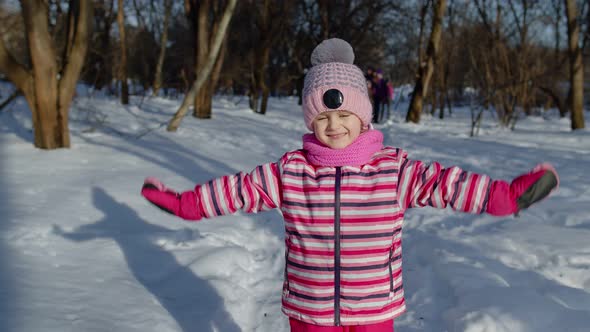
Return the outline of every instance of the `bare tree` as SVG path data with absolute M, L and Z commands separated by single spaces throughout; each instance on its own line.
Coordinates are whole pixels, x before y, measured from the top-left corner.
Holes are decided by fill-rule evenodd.
M 97 90 L 101 90 L 105 85 L 110 87 L 113 80 L 113 61 L 115 58 L 112 42 L 111 30 L 116 18 L 116 13 L 114 9 L 114 0 L 94 0 L 94 13 L 93 17 L 94 23 L 94 30 L 89 38 L 88 52 L 86 56 L 86 62 L 80 76 L 81 79 L 93 85 Z
M 453 72 L 452 68 L 461 67 L 457 65 L 453 66 L 453 61 L 459 62 L 457 54 L 459 47 L 453 47 L 463 44 L 457 40 L 456 35 L 456 19 L 455 19 L 457 8 L 453 0 L 451 1 L 448 7 L 448 38 L 443 39 L 442 46 L 445 51 L 442 55 L 442 60 L 440 65 L 441 71 L 440 75 L 441 95 L 439 118 L 444 120 L 444 115 L 445 107 L 447 107 L 450 115 L 452 112 L 452 101 L 450 92 L 452 88 L 450 83 Z M 454 70 L 454 72 L 458 72 L 458 70 Z
M 188 21 L 191 32 L 190 44 L 193 48 L 189 51 L 194 55 L 190 59 L 190 69 L 184 67 L 182 75 L 190 81 L 197 73 L 201 72 L 203 68 L 206 64 L 213 47 L 220 22 L 223 16 L 225 2 L 208 0 L 201 1 L 193 0 L 184 0 L 184 6 L 185 16 Z M 223 38 L 221 42 L 221 46 L 210 73 L 203 86 L 195 96 L 193 103 L 193 116 L 202 119 L 208 119 L 212 117 L 212 100 L 225 57 L 227 38 Z
M 581 129 L 585 127 L 583 108 L 584 78 L 584 70 L 582 58 L 582 51 L 579 45 L 579 36 L 580 26 L 578 20 L 578 12 L 575 0 L 565 0 L 566 10 L 567 22 L 570 68 L 570 82 L 571 96 L 570 100 L 571 122 L 571 126 L 572 130 Z
M 547 54 L 545 58 L 549 58 L 555 69 L 551 71 L 550 75 L 546 75 L 546 79 L 541 80 L 537 84 L 537 88 L 548 97 L 547 100 L 546 105 L 553 105 L 558 108 L 560 117 L 566 117 L 568 110 L 568 106 L 565 99 L 565 93 L 562 92 L 561 86 L 559 83 L 563 81 L 561 78 L 563 72 L 562 67 L 565 67 L 565 62 L 567 58 L 562 51 L 560 26 L 562 25 L 564 4 L 563 0 L 552 0 L 548 8 L 548 12 L 544 15 L 549 24 L 551 24 L 554 31 L 554 39 L 553 54 Z
M 506 22 L 511 18 L 504 11 L 505 1 L 495 0 L 493 11 L 486 7 L 490 4 L 486 1 L 475 0 L 475 6 L 481 21 L 476 30 L 479 34 L 471 48 L 471 72 L 483 72 L 483 78 L 480 82 L 480 94 L 484 96 L 483 100 L 487 109 L 488 104 L 493 105 L 498 117 L 500 124 L 504 126 L 515 125 L 517 104 L 524 105 L 522 84 L 529 83 L 525 78 L 525 69 L 521 68 L 526 61 L 523 59 L 526 53 L 521 51 L 523 40 L 526 40 L 526 34 L 524 29 L 517 30 L 524 24 L 518 22 L 519 18 L 513 13 L 517 10 L 512 10 L 512 18 L 514 22 L 515 30 L 505 28 L 513 25 Z M 515 5 L 511 0 L 509 4 L 511 8 Z M 513 41 L 509 40 L 511 36 L 516 36 Z
M 517 81 L 516 85 L 518 102 L 524 110 L 525 114 L 530 115 L 530 89 L 529 84 L 531 77 L 531 69 L 529 55 L 529 27 L 530 21 L 529 15 L 532 4 L 529 4 L 529 1 L 525 0 L 520 0 L 519 7 L 514 0 L 509 0 L 508 5 L 512 14 L 516 27 L 519 39 L 518 50 L 517 54 L 518 56 L 516 65 L 518 69 L 517 75 Z M 516 117 L 513 117 L 513 121 L 516 121 Z
M 253 8 L 254 12 L 257 40 L 252 53 L 253 58 L 252 75 L 252 79 L 250 91 L 250 106 L 253 111 L 265 115 L 267 108 L 268 100 L 270 93 L 270 88 L 267 83 L 267 79 L 270 67 L 269 62 L 272 48 L 276 46 L 282 36 L 282 32 L 285 27 L 288 20 L 284 19 L 278 20 L 274 18 L 284 15 L 288 11 L 289 1 L 277 1 L 263 0 L 260 5 Z M 260 108 L 258 103 L 261 96 Z
M 424 50 L 424 39 L 426 20 L 429 8 L 433 0 L 423 0 L 420 9 L 420 13 L 418 43 L 418 47 L 417 51 L 418 57 L 418 63 L 423 63 L 425 55 Z
M 196 20 L 193 18 L 196 40 L 196 46 L 195 73 L 200 72 L 207 62 L 209 55 L 213 48 L 220 21 L 223 17 L 224 3 L 220 1 L 196 1 L 186 1 L 184 2 L 190 4 L 190 8 L 186 9 L 191 17 L 195 17 L 191 12 L 197 12 Z M 194 103 L 193 116 L 202 119 L 207 119 L 212 117 L 212 101 L 225 57 L 227 39 L 225 36 L 222 40 L 220 49 L 212 69 L 205 84 L 196 95 Z
M 408 112 L 406 118 L 407 122 L 419 123 L 421 114 L 423 107 L 423 100 L 427 93 L 432 75 L 434 70 L 435 58 L 437 56 L 442 30 L 442 21 L 446 8 L 446 0 L 435 0 L 432 28 L 425 57 L 419 66 L 418 73 Z
M 237 0 L 229 0 L 216 32 L 213 44 L 205 65 L 202 68 L 197 74 L 197 78 L 194 82 L 189 92 L 186 94 L 182 104 L 169 123 L 167 129 L 169 131 L 176 131 L 180 124 L 180 123 L 188 110 L 189 105 L 194 102 L 195 97 L 198 93 L 203 84 L 209 76 L 217 58 L 230 21 L 237 2 Z
M 127 58 L 127 50 L 125 22 L 125 16 L 123 0 L 118 0 L 117 16 L 117 20 L 119 32 L 120 51 L 120 55 L 118 71 L 118 76 L 121 86 L 121 103 L 125 105 L 129 104 L 129 89 L 127 79 L 128 81 Z
M 70 146 L 70 140 L 68 120 L 69 107 L 75 92 L 75 87 L 86 55 L 88 38 L 90 30 L 90 20 L 92 13 L 92 5 L 90 0 L 69 1 L 66 25 L 65 40 L 65 46 L 60 60 L 48 23 L 49 11 L 48 2 L 41 0 L 21 0 L 22 13 L 24 21 L 31 60 L 32 68 L 28 69 L 17 61 L 8 51 L 5 46 L 2 38 L 0 38 L 0 69 L 25 97 L 32 113 L 34 132 L 34 145 L 39 148 L 46 149 L 66 148 Z
M 172 0 L 165 0 L 164 3 L 164 11 L 165 9 L 163 25 L 160 37 L 160 48 L 152 86 L 152 95 L 157 96 L 162 84 L 162 69 L 164 61 L 167 46 L 168 38 L 168 30 L 172 8 Z

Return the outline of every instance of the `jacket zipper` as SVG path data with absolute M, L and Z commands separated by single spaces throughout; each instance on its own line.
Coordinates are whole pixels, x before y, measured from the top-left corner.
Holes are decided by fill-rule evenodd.
M 341 259 L 340 246 L 340 204 L 341 206 L 340 197 L 341 167 L 336 167 L 335 182 L 335 200 L 334 223 L 334 252 L 335 250 L 334 259 L 334 271 L 335 275 L 334 280 L 335 285 L 334 302 L 334 326 L 340 326 L 340 274 L 341 270 L 340 263 Z
M 394 292 L 393 278 L 392 271 L 392 263 L 393 247 L 391 247 L 389 253 L 389 262 L 388 266 L 389 270 L 390 286 L 390 292 Z
M 286 241 L 285 260 L 284 276 L 285 284 L 285 291 L 288 293 L 290 290 L 288 276 L 288 261 L 289 251 L 290 241 Z

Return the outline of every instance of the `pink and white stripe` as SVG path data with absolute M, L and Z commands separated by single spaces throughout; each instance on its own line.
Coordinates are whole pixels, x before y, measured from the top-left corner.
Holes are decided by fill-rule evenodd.
M 290 317 L 309 323 L 320 325 L 335 325 L 335 271 L 340 270 L 339 296 L 340 300 L 338 308 L 342 325 L 371 324 L 393 319 L 405 311 L 402 271 L 402 231 L 404 212 L 409 208 L 428 206 L 444 208 L 450 205 L 454 210 L 480 214 L 485 210 L 492 181 L 489 177 L 466 172 L 457 167 L 444 168 L 438 163 L 427 164 L 407 159 L 406 152 L 393 148 L 385 148 L 373 156 L 370 162 L 360 167 L 341 166 L 340 193 L 340 264 L 337 270 L 335 263 L 335 209 L 336 167 L 316 167 L 307 160 L 304 150 L 288 152 L 278 162 L 258 166 L 249 174 L 241 173 L 212 180 L 195 188 L 203 215 L 208 218 L 233 213 L 239 210 L 251 213 L 280 208 L 285 220 L 286 242 L 286 279 L 283 292 L 283 312 Z

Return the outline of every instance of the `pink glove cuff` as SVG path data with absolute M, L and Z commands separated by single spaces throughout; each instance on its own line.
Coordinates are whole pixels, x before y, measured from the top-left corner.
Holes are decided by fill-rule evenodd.
M 504 181 L 497 180 L 493 181 L 490 192 L 488 204 L 486 210 L 487 213 L 496 216 L 503 216 L 513 214 L 517 212 L 518 208 L 515 200 L 511 198 L 510 188 L 510 184 Z
M 189 220 L 198 220 L 202 219 L 202 215 L 201 210 L 199 206 L 199 201 L 197 196 L 194 191 L 186 191 L 179 195 L 179 204 L 180 210 L 178 216 L 184 219 Z

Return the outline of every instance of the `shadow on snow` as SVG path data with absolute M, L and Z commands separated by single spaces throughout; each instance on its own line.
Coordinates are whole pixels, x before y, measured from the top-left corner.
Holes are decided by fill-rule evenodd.
M 187 267 L 178 263 L 173 255 L 153 242 L 152 239 L 159 235 L 171 232 L 169 229 L 151 224 L 143 220 L 128 206 L 115 201 L 111 196 L 102 189 L 95 187 L 93 191 L 93 204 L 105 214 L 104 218 L 92 224 L 84 225 L 71 232 L 64 232 L 56 226 L 56 232 L 66 238 L 77 242 L 81 242 L 101 238 L 112 239 L 120 247 L 131 272 L 138 282 L 148 290 L 169 313 L 183 331 L 213 332 L 215 327 L 217 331 L 237 332 L 241 331 L 224 307 L 223 299 L 208 281 L 197 276 Z M 163 269 L 171 272 L 164 277 L 152 278 L 154 269 Z M 196 237 L 200 237 L 197 230 L 193 230 Z

